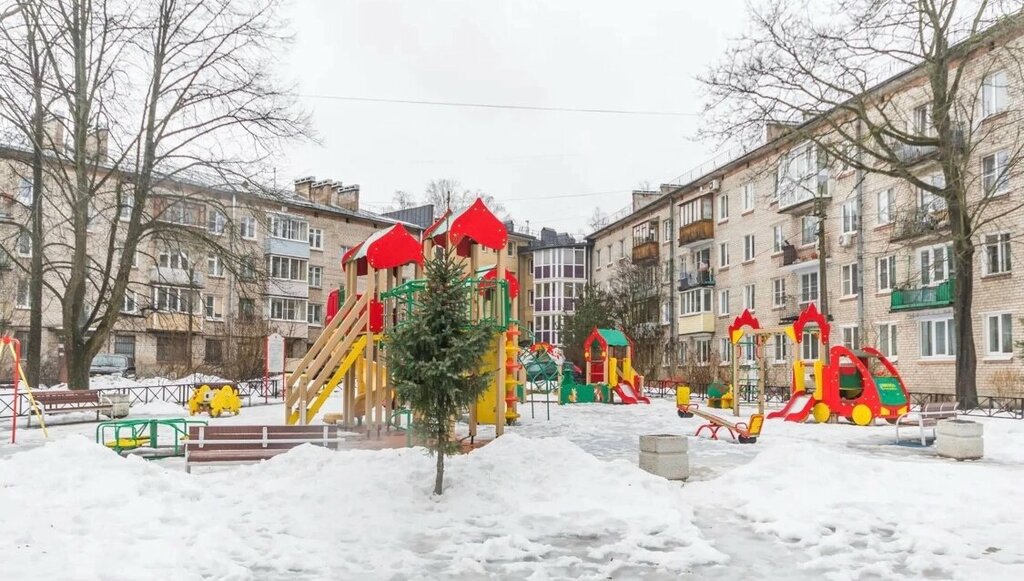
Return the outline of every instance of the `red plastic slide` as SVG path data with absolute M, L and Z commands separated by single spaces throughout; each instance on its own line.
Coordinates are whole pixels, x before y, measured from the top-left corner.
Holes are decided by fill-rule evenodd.
M 650 399 L 644 396 L 637 394 L 632 385 L 626 381 L 622 381 L 614 389 L 615 393 L 619 396 L 620 400 L 625 404 L 635 404 L 640 402 L 650 404 Z
M 791 398 L 784 408 L 768 415 L 768 419 L 784 418 L 785 421 L 798 422 L 804 422 L 816 402 L 810 394 L 805 393 Z

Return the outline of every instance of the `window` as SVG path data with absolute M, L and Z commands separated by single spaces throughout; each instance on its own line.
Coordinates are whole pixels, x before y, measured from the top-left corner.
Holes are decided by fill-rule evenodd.
M 720 359 L 722 364 L 731 363 L 733 351 L 733 347 L 729 339 L 724 337 L 719 339 L 720 343 Z
M 133 358 L 135 357 L 136 338 L 132 335 L 114 335 L 113 350 L 115 354 L 127 356 Z
M 612 245 L 608 244 L 606 248 L 607 254 L 607 259 L 606 257 L 607 262 L 606 264 L 607 266 L 611 266 L 613 261 L 612 252 Z
M 29 280 L 24 277 L 20 277 L 17 282 L 16 295 L 16 307 L 18 308 L 25 309 L 30 308 L 29 287 Z
M 712 349 L 711 347 L 712 341 L 709 337 L 702 339 L 695 339 L 694 344 L 695 356 L 696 362 L 700 365 L 706 365 L 710 362 Z
M 310 248 L 316 250 L 323 250 L 323 230 L 319 228 L 310 228 L 308 236 Z M 510 253 L 511 251 L 511 245 L 510 247 Z
M 275 214 L 270 215 L 270 232 L 273 237 L 289 240 L 304 241 L 308 241 L 308 226 L 307 222 L 286 216 Z
M 272 297 L 269 301 L 270 318 L 273 320 L 292 321 L 304 321 L 305 319 L 301 318 L 301 314 L 307 313 L 304 307 L 305 301 L 301 300 L 276 297 Z
M 774 361 L 778 363 L 787 361 L 789 353 L 788 337 L 783 333 L 777 333 L 773 335 Z
M 754 209 L 755 195 L 754 184 L 751 182 L 747 182 L 742 189 L 742 208 L 743 212 L 751 211 Z
M 859 266 L 856 262 L 851 264 L 843 265 L 841 273 L 842 279 L 842 291 L 844 296 L 853 296 L 859 294 Z
M 624 240 L 619 240 L 618 243 L 618 257 L 620 260 L 624 258 L 625 254 L 624 249 Z
M 703 220 L 711 220 L 713 216 L 712 207 L 712 200 L 710 196 L 706 196 L 685 203 L 679 206 L 680 225 L 685 226 Z
M 188 254 L 180 251 L 169 250 L 165 250 L 160 253 L 157 264 L 159 264 L 161 268 L 175 268 L 183 270 L 188 270 L 189 261 L 188 258 Z
M 29 232 L 23 231 L 19 233 L 16 246 L 18 255 L 22 257 L 27 257 L 31 256 L 32 244 L 31 238 Z
M 1009 154 L 1006 150 L 982 157 L 982 167 L 984 194 L 987 196 L 1005 193 L 1009 191 L 1009 177 L 1008 166 Z
M 595 264 L 597 268 L 600 268 L 601 262 L 601 249 L 596 249 L 595 252 L 596 252 L 595 257 Z
M 673 237 L 672 234 L 672 228 L 671 219 L 666 219 L 662 221 L 663 235 L 663 243 L 667 243 L 671 241 Z
M 1001 234 L 986 235 L 984 244 L 985 250 L 985 273 L 989 275 L 1010 272 L 1011 268 L 1010 233 L 999 233 Z
M 712 303 L 712 289 L 708 288 L 700 288 L 681 293 L 680 298 L 681 306 L 680 311 L 683 316 L 688 315 L 713 312 Z
M 847 234 L 854 233 L 859 230 L 859 212 L 856 199 L 844 201 L 841 207 L 842 233 Z
M 156 360 L 160 363 L 182 363 L 185 358 L 185 352 L 186 342 L 183 337 L 172 335 L 156 335 Z
M 819 283 L 818 272 L 808 272 L 800 275 L 800 302 L 802 307 L 808 303 L 817 301 L 819 297 Z
M 156 310 L 166 312 L 173 312 L 186 313 L 191 312 L 191 302 L 189 298 L 189 289 L 178 287 L 154 287 L 153 291 L 154 295 L 154 305 Z
M 749 234 L 744 236 L 744 262 L 752 261 L 755 257 L 755 238 L 753 234 Z
M 205 339 L 205 363 L 213 365 L 218 365 L 223 363 L 223 340 L 215 339 Z
M 1000 71 L 989 74 L 982 80 L 982 93 L 981 97 L 982 105 L 982 117 L 985 118 L 1000 113 L 1006 109 L 1008 100 L 1007 95 L 1007 75 L 1005 71 Z
M 918 188 L 918 198 L 919 208 L 923 211 L 938 211 L 945 210 L 947 206 L 947 202 L 944 198 L 932 191 L 922 188 Z M 939 173 L 928 176 L 927 181 L 935 187 L 941 189 L 945 189 L 945 178 L 943 174 Z
M 812 332 L 804 332 L 801 341 L 801 358 L 804 360 L 815 360 L 819 358 L 820 346 L 818 339 L 818 331 L 816 330 Z
M 856 349 L 860 347 L 859 327 L 853 326 L 842 327 L 842 344 L 849 349 Z
M 226 218 L 222 212 L 214 209 L 207 212 L 207 229 L 211 234 L 218 235 L 223 234 L 225 230 Z
M 756 307 L 755 302 L 755 297 L 756 293 L 755 289 L 755 285 L 752 284 L 744 286 L 744 308 L 749 310 L 754 311 Z
M 124 295 L 120 312 L 126 314 L 134 314 L 138 312 L 138 307 L 137 292 L 130 290 L 126 290 Z
M 783 231 L 783 226 L 777 225 L 772 227 L 772 232 L 773 240 L 772 247 L 773 253 L 778 253 L 782 252 L 782 248 L 785 242 Z
M 1012 315 L 1008 313 L 986 315 L 986 354 L 991 357 L 1011 357 L 1013 354 Z
M 238 313 L 240 318 L 244 320 L 250 320 L 254 318 L 256 313 L 255 308 L 255 301 L 250 298 L 240 298 L 238 305 Z
M 207 260 L 207 274 L 212 277 L 224 277 L 224 267 L 222 259 L 219 255 L 210 255 Z
M 738 344 L 741 347 L 742 363 L 748 365 L 755 363 L 756 347 L 755 342 L 753 337 L 747 336 L 742 339 Z
M 783 278 L 776 278 L 772 280 L 772 285 L 773 307 L 781 307 L 785 306 L 787 297 L 786 294 L 786 280 Z
M 317 266 L 309 266 L 308 270 L 309 274 L 308 279 L 308 285 L 312 288 L 322 288 L 322 279 L 323 267 Z
M 33 190 L 33 184 L 32 180 L 24 178 L 20 178 L 17 193 L 17 200 L 18 202 L 27 206 L 32 204 L 34 199 Z
M 323 322 L 324 308 L 323 304 L 313 304 L 311 303 L 307 305 L 307 324 L 315 326 L 322 326 Z
M 878 325 L 878 350 L 888 358 L 893 359 L 898 356 L 897 341 L 897 326 L 893 323 L 883 323 Z
M 878 292 L 890 291 L 895 287 L 896 273 L 896 257 L 892 255 L 883 257 L 877 259 L 876 266 L 876 279 Z
M 134 196 L 129 193 L 122 193 L 121 202 L 119 209 L 119 219 L 125 221 L 130 220 L 131 214 L 135 203 Z
M 892 222 L 894 210 L 894 197 L 891 189 L 886 189 L 876 193 L 877 209 L 876 221 L 877 225 L 885 225 Z
M 272 278 L 284 280 L 297 280 L 295 281 L 307 280 L 307 261 L 302 259 L 278 256 L 269 256 L 269 273 Z
M 202 226 L 201 216 L 205 214 L 205 206 L 199 204 L 183 202 L 179 200 L 169 204 L 160 216 L 160 220 L 171 223 L 193 226 Z
M 730 292 L 727 288 L 723 290 L 720 290 L 718 294 L 719 298 L 719 308 L 718 315 L 728 315 L 730 310 L 729 302 L 730 296 Z
M 250 258 L 244 258 L 240 260 L 239 267 L 238 276 L 240 280 L 253 280 L 257 274 L 253 262 Z
M 949 279 L 953 276 L 952 245 L 940 245 L 919 250 L 919 262 L 921 282 L 923 286 L 936 285 Z
M 244 216 L 239 223 L 240 237 L 244 239 L 252 240 L 256 240 L 256 220 L 254 217 Z
M 818 218 L 814 216 L 804 216 L 801 220 L 801 243 L 805 245 L 815 243 L 817 240 L 818 228 Z
M 722 194 L 718 196 L 718 221 L 721 222 L 728 220 L 729 216 L 729 199 L 728 194 Z
M 723 242 L 719 244 L 719 264 L 720 268 L 724 268 L 729 266 L 730 262 L 729 249 L 729 242 Z
M 207 319 L 222 319 L 222 314 L 219 305 L 219 301 L 217 297 L 210 295 L 206 295 L 204 298 L 204 314 Z
M 922 358 L 945 358 L 954 357 L 956 352 L 955 345 L 954 324 L 952 316 L 938 319 L 921 320 L 920 325 L 920 346 Z
M 915 135 L 922 136 L 931 136 L 933 133 L 933 126 L 930 102 L 916 107 L 913 111 L 913 125 Z
M 528 304 L 531 306 L 535 305 L 534 304 L 534 291 L 532 290 L 528 290 L 527 293 Z

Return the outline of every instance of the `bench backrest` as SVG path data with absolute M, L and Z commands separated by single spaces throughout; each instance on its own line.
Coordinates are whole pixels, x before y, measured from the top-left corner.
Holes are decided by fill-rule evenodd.
M 80 403 L 99 403 L 99 392 L 94 390 L 67 390 L 65 391 L 37 391 L 33 393 L 33 398 L 39 403 L 45 405 L 50 405 Z
M 188 439 L 185 443 L 186 447 L 217 450 L 222 449 L 289 449 L 306 442 L 316 445 L 335 445 L 338 437 L 338 430 L 336 426 L 279 426 L 190 426 Z
M 926 402 L 921 407 L 921 413 L 924 414 L 935 417 L 948 417 L 957 416 L 956 412 L 958 407 L 958 402 L 950 402 Z

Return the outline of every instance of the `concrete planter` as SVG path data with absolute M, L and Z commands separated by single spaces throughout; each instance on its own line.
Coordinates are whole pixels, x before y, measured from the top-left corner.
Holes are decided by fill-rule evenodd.
M 102 393 L 100 396 L 100 404 L 108 404 L 112 406 L 111 412 L 101 414 L 114 419 L 128 417 L 130 409 L 129 398 L 128 394 L 112 393 Z
M 650 473 L 672 480 L 685 480 L 689 477 L 688 450 L 688 440 L 683 436 L 666 434 L 640 435 L 640 447 L 639 464 L 640 468 Z
M 936 425 L 936 451 L 939 456 L 958 460 L 979 459 L 983 457 L 983 425 L 972 421 L 956 419 L 938 421 Z

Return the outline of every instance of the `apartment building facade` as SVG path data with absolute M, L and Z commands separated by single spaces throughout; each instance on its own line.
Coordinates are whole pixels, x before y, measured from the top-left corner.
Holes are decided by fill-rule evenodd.
M 168 229 L 185 228 L 205 233 L 211 239 L 238 246 L 231 253 L 252 258 L 240 266 L 226 264 L 220 255 L 177 241 L 174 236 L 146 238 L 137 250 L 131 270 L 129 286 L 117 321 L 103 351 L 132 356 L 140 376 L 196 369 L 221 370 L 240 352 L 253 359 L 263 357 L 259 344 L 239 351 L 239 343 L 258 343 L 265 334 L 277 332 L 285 337 L 288 357 L 301 356 L 323 327 L 327 294 L 342 284 L 341 256 L 376 230 L 395 224 L 396 220 L 359 209 L 359 186 L 308 177 L 296 180 L 294 191 L 270 191 L 260 188 L 217 189 L 187 180 L 164 183 L 161 189 L 189 193 L 163 209 L 159 219 Z M 33 250 L 14 225 L 25 217 L 34 190 L 21 157 L 14 155 L 2 160 L 0 175 L 0 238 L 6 242 L 0 272 L 0 319 L 6 331 L 27 340 L 29 310 L 27 263 Z M 60 335 L 61 319 L 60 293 L 45 288 L 42 307 L 43 319 L 42 356 L 48 382 L 60 379 L 63 354 Z M 107 224 L 124 218 L 119 208 L 97 200 L 95 244 L 90 240 L 90 259 L 101 262 L 106 259 Z M 60 290 L 60 281 L 51 279 L 51 285 Z M 263 363 L 254 361 L 253 368 L 260 369 Z
M 629 237 L 628 232 L 674 218 L 679 227 L 664 226 L 660 232 L 673 234 L 678 270 L 664 312 L 676 312 L 677 359 L 704 365 L 718 365 L 725 376 L 734 354 L 726 327 L 746 308 L 756 315 L 763 326 L 787 325 L 809 304 L 827 307 L 832 326 L 831 343 L 855 347 L 873 345 L 893 359 L 911 391 L 953 393 L 957 349 L 952 311 L 955 264 L 949 220 L 943 201 L 904 180 L 841 166 L 810 143 L 773 130 L 764 145 L 684 184 L 673 186 L 657 200 L 622 221 L 593 233 L 594 281 L 608 280 L 605 269 L 624 256 L 642 257 L 651 248 L 649 239 Z M 969 204 L 987 203 L 983 229 L 976 238 L 972 324 L 978 361 L 978 389 L 985 396 L 1018 389 L 1024 370 L 1017 348 L 1024 316 L 1018 254 L 1022 235 L 1024 174 L 1010 165 L 1024 144 L 1018 134 L 1024 120 L 1021 71 L 1001 61 L 999 47 L 973 54 L 962 82 L 978 95 L 978 113 L 969 129 L 977 140 L 967 177 Z M 887 101 L 913 131 L 929 132 L 927 79 L 911 70 L 885 87 Z M 787 385 L 793 359 L 814 360 L 820 355 L 813 328 L 799 347 L 780 334 L 766 345 L 770 383 Z M 914 175 L 937 184 L 943 174 L 928 150 L 906 148 Z M 740 347 L 741 364 L 754 360 L 753 346 Z M 824 237 L 819 240 L 819 220 L 823 220 Z M 659 209 L 671 205 L 672 218 Z M 987 131 L 998 122 L 1005 130 Z
M 526 259 L 526 270 L 530 272 L 532 280 L 529 286 L 524 285 L 526 295 L 525 300 L 531 309 L 530 318 L 524 318 L 534 341 L 550 343 L 561 347 L 560 332 L 563 318 L 574 311 L 576 298 L 580 297 L 588 280 L 588 244 L 566 233 L 561 233 L 549 228 L 542 228 L 537 238 L 532 238 L 529 243 L 520 247 L 521 260 Z

